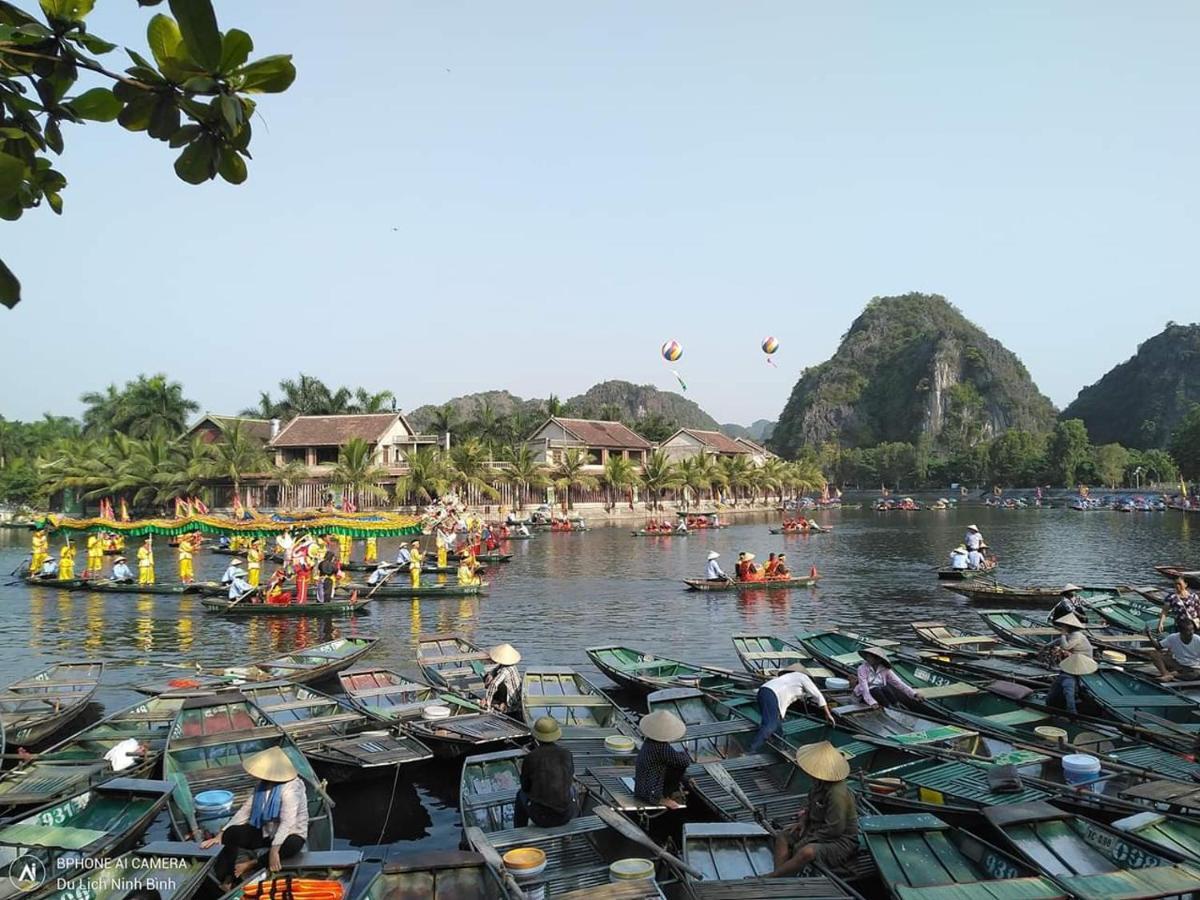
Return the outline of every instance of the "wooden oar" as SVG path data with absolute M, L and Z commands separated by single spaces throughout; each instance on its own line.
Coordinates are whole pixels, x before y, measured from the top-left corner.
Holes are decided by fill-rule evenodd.
M 365 598 L 360 602 L 364 603 L 372 597 L 376 591 L 390 580 L 394 575 L 398 573 L 399 569 L 398 566 L 387 573 L 379 582 L 374 585 Z
M 525 900 L 526 896 L 524 890 L 505 866 L 502 859 L 497 851 L 487 840 L 482 830 L 475 826 L 467 826 L 464 831 L 467 842 L 482 856 L 486 864 L 497 872 L 503 880 L 506 888 L 515 900 Z
M 732 796 L 745 808 L 754 815 L 756 820 L 769 832 L 776 837 L 782 835 L 782 831 L 770 820 L 766 816 L 764 812 L 753 803 L 723 766 L 718 763 L 706 763 L 701 766 L 717 783 L 724 790 Z
M 652 852 L 664 861 L 698 880 L 703 880 L 703 873 L 662 848 L 646 835 L 635 825 L 611 807 L 600 805 L 592 812 L 608 825 L 624 837 Z

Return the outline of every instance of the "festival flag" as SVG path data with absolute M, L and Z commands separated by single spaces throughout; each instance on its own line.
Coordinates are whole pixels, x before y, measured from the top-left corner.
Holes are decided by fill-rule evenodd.
M 191 500 L 192 507 L 196 514 L 201 515 L 206 515 L 209 513 L 209 509 L 203 501 L 200 498 L 194 497 Z
M 232 500 L 232 507 L 233 513 L 236 518 L 242 518 L 245 511 L 240 496 L 240 492 L 235 490 Z
M 121 507 L 121 521 L 126 522 L 131 521 L 125 499 L 122 496 L 120 501 Z

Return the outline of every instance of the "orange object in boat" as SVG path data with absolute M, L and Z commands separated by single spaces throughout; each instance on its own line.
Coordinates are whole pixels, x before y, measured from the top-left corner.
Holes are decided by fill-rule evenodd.
M 243 896 L 249 900 L 344 900 L 344 888 L 341 882 L 329 880 L 302 878 L 288 876 L 269 879 L 245 885 Z

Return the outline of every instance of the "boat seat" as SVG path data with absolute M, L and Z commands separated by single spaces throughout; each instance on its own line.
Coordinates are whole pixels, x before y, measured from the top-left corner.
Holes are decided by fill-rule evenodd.
M 861 658 L 856 650 L 852 652 L 838 654 L 831 657 L 834 662 L 844 665 L 854 665 L 862 662 Z
M 628 663 L 620 667 L 620 670 L 627 671 L 644 671 L 672 667 L 678 665 L 675 662 L 661 659 L 655 659 L 634 663 Z
M 742 652 L 742 657 L 747 660 L 762 660 L 788 658 L 802 661 L 808 658 L 801 651 L 788 649 L 782 649 L 777 651 L 749 652 Z
M 414 683 L 404 683 L 361 689 L 354 689 L 349 695 L 353 697 L 366 697 L 381 696 L 394 693 L 414 693 L 431 691 L 428 686 Z
M 418 664 L 424 667 L 439 666 L 450 663 L 491 660 L 489 654 L 483 651 L 476 651 L 469 653 L 428 656 L 418 655 Z
M 1051 880 L 1043 876 L 1029 876 L 994 881 L 923 886 L 894 885 L 894 889 L 901 900 L 1041 900 L 1045 898 L 1060 898 L 1064 896 L 1062 889 Z
M 925 699 L 931 699 L 974 694 L 979 693 L 979 689 L 970 684 L 962 683 L 951 684 L 920 688 L 920 692 Z
M 998 639 L 993 637 L 982 635 L 966 635 L 957 637 L 949 636 L 939 637 L 938 642 L 942 644 L 953 646 L 957 646 L 974 643 L 997 643 Z
M 604 707 L 613 705 L 610 701 L 601 696 L 593 694 L 559 695 L 540 695 L 526 694 L 523 700 L 525 707 L 542 708 L 567 707 Z
M 1060 633 L 1057 629 L 1043 626 L 1018 626 L 1007 629 L 1013 634 L 1024 636 L 1056 636 Z
M 921 745 L 978 736 L 978 732 L 953 725 L 946 725 L 925 730 L 903 734 L 890 735 L 890 739 L 904 746 Z
M 1020 708 L 1014 710 L 983 716 L 984 720 L 1000 725 L 1018 725 L 1041 721 L 1048 718 L 1049 714 L 1030 708 Z
M 107 832 L 99 830 L 66 826 L 47 826 L 30 823 L 17 823 L 0 829 L 0 842 L 17 845 L 82 850 L 107 837 Z

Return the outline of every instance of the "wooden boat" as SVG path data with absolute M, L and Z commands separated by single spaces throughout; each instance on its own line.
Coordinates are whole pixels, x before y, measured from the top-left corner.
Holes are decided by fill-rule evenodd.
M 0 720 L 8 747 L 39 745 L 69 725 L 82 714 L 95 694 L 104 670 L 104 664 L 99 662 L 55 664 L 34 675 L 12 683 L 0 695 Z
M 1031 656 L 1027 651 L 1009 646 L 993 635 L 972 634 L 940 621 L 920 621 L 911 623 L 911 628 L 923 642 L 938 649 L 953 653 L 966 653 L 980 655 L 1025 658 Z
M 240 693 L 228 693 L 187 699 L 170 731 L 163 759 L 163 777 L 175 785 L 169 806 L 173 831 L 182 840 L 200 840 L 218 833 L 230 817 L 252 793 L 255 781 L 243 768 L 244 760 L 271 747 L 280 747 L 290 758 L 305 784 L 309 805 L 309 828 L 306 849 L 328 850 L 333 836 L 331 805 L 308 761 L 286 733 Z M 205 790 L 228 790 L 235 795 L 229 813 L 207 813 L 196 809 L 195 796 Z
M 142 777 L 154 771 L 164 748 L 167 734 L 183 702 L 182 698 L 159 698 L 155 697 L 135 704 L 110 715 L 0 775 L 0 807 L 39 805 L 78 793 L 113 777 L 115 771 L 105 755 L 123 740 L 134 739 L 142 745 L 143 752 L 120 774 L 124 777 Z
M 1175 565 L 1168 566 L 1155 566 L 1155 571 L 1165 578 L 1173 580 L 1182 576 L 1191 588 L 1200 588 L 1200 570 L 1189 569 L 1183 566 Z
M 434 581 L 423 582 L 420 587 L 414 588 L 406 581 L 393 580 L 382 586 L 375 588 L 367 584 L 351 584 L 341 590 L 357 590 L 363 599 L 370 593 L 372 599 L 418 598 L 433 599 L 440 597 L 456 597 L 481 595 L 488 592 L 489 582 L 472 585 L 465 585 L 454 582 L 438 583 Z
M 441 898 L 445 900 L 508 900 L 498 877 L 485 863 L 482 856 L 476 853 L 454 850 L 431 850 L 387 858 L 377 875 L 367 885 L 355 900 L 401 900 L 405 898 Z
M 521 763 L 528 750 L 516 749 L 473 755 L 466 758 L 461 769 L 459 797 L 461 821 L 464 829 L 474 827 L 486 833 L 508 830 L 514 827 L 513 821 L 515 796 L 520 787 Z
M 371 600 L 363 597 L 357 600 L 333 601 L 325 603 L 312 602 L 298 603 L 251 602 L 245 599 L 240 601 L 217 597 L 205 597 L 200 601 L 206 610 L 224 615 L 248 616 L 277 615 L 325 616 L 354 614 L 364 610 Z
M 881 881 L 896 900 L 918 900 L 940 898 L 987 898 L 996 900 L 1046 898 L 1065 898 L 1070 895 L 1035 867 L 961 829 L 953 828 L 939 817 L 924 813 L 903 815 L 862 816 L 858 822 L 868 849 L 879 869 Z
M 739 581 L 735 580 L 717 581 L 711 581 L 703 579 L 683 579 L 689 590 L 707 592 L 746 591 L 751 590 L 775 590 L 808 587 L 814 586 L 819 579 L 820 575 L 779 578 L 770 578 L 754 581 Z
M 1089 699 L 1100 707 L 1099 716 L 1161 745 L 1185 752 L 1194 750 L 1200 734 L 1200 703 L 1178 691 L 1157 682 L 1136 676 L 1116 668 L 1103 667 L 1096 672 L 1082 677 Z M 1044 701 L 1043 697 L 1037 695 L 1037 701 Z
M 398 724 L 440 756 L 454 757 L 478 752 L 485 747 L 529 739 L 529 729 L 509 716 L 484 710 L 477 704 L 446 689 L 415 682 L 385 668 L 371 667 L 346 671 L 338 675 L 343 689 L 355 707 L 372 716 Z M 435 719 L 426 719 L 422 713 L 428 706 L 441 706 L 449 709 L 449 717 Z
M 807 528 L 795 527 L 790 528 L 786 527 L 771 527 L 769 530 L 771 534 L 788 536 L 829 533 L 833 531 L 833 527 L 824 527 L 811 522 Z
M 763 679 L 773 678 L 795 664 L 804 665 L 808 674 L 820 685 L 833 673 L 819 663 L 799 645 L 769 634 L 739 634 L 732 637 L 736 654 L 747 671 Z
M 660 531 L 643 529 L 639 529 L 630 533 L 634 536 L 649 537 L 687 537 L 691 532 L 668 530 Z
M 134 844 L 167 803 L 172 791 L 170 782 L 128 778 L 114 778 L 74 796 L 27 812 L 0 825 L 0 862 L 6 869 L 32 856 L 40 863 L 44 881 L 40 884 L 22 882 L 20 873 L 24 866 L 18 866 L 0 885 L 0 897 L 37 896 L 56 887 L 56 873 L 74 871 L 68 867 L 82 859 L 95 860 L 120 854 Z
M 344 781 L 355 777 L 391 774 L 397 766 L 432 758 L 432 751 L 418 740 L 406 734 L 394 734 L 383 720 L 364 713 L 310 687 L 284 681 L 265 684 L 242 685 L 241 691 L 297 744 L 302 753 L 332 781 Z
M 628 647 L 611 645 L 588 648 L 585 653 L 604 674 L 623 687 L 642 693 L 680 686 L 693 687 L 711 691 L 737 690 L 756 691 L 760 681 L 754 677 L 714 667 L 700 666 L 647 653 Z
M 944 589 L 958 594 L 975 603 L 986 603 L 1001 607 L 1008 605 L 1037 605 L 1049 610 L 1061 599 L 1061 588 L 1015 588 L 998 583 L 976 584 L 966 584 L 954 583 L 939 585 Z M 1118 593 L 1115 589 L 1093 588 L 1084 588 L 1076 594 L 1086 600 L 1114 596 Z
M 1025 646 L 1035 650 L 1039 650 L 1056 641 L 1062 632 L 1046 622 L 1014 610 L 990 610 L 980 612 L 980 616 L 991 629 L 1004 640 L 1011 644 Z M 1100 625 L 1089 627 L 1086 632 L 1086 638 L 1099 650 L 1112 650 L 1141 659 L 1148 659 L 1152 645 L 1149 636 L 1132 634 L 1123 630 Z
M 648 694 L 646 703 L 649 712 L 665 710 L 675 714 L 686 726 L 685 736 L 679 741 L 695 761 L 722 760 L 746 754 L 757 728 L 757 722 L 742 716 L 710 695 L 693 688 L 670 688 Z
M 171 900 L 188 900 L 202 888 L 219 852 L 219 847 L 202 849 L 195 843 L 155 841 L 123 855 L 106 861 L 102 867 L 70 870 L 64 873 L 65 887 L 47 895 L 47 900 L 122 900 L 130 893 L 129 885 L 153 880 L 161 885 L 171 884 L 170 890 L 159 892 Z M 70 877 L 78 871 L 78 877 Z
M 1156 812 L 1143 812 L 1112 822 L 1112 827 L 1135 836 L 1141 841 L 1149 843 L 1169 857 L 1200 864 L 1200 822 L 1193 816 L 1187 817 Z
M 701 873 L 703 880 L 690 880 L 687 885 L 687 896 L 699 900 L 765 900 L 772 897 L 781 900 L 836 900 L 860 896 L 833 874 L 805 877 L 768 878 L 774 868 L 772 836 L 761 826 L 753 823 L 732 822 L 688 823 L 682 825 L 682 859 Z
M 961 569 L 948 566 L 936 568 L 936 573 L 939 580 L 952 581 L 963 581 L 993 577 L 992 573 L 999 567 L 994 563 L 978 569 L 965 568 Z
M 602 691 L 573 668 L 544 666 L 525 670 L 522 683 L 522 709 L 525 722 L 531 728 L 539 717 L 552 715 L 559 723 L 564 734 L 558 743 L 570 750 L 577 761 L 576 768 L 582 768 L 581 760 L 610 760 L 613 754 L 605 748 L 605 739 L 612 736 L 636 737 L 636 728 L 623 711 Z
M 1188 894 L 1200 890 L 1200 868 L 1191 863 L 1183 863 L 1130 834 L 1070 814 L 1045 803 L 993 807 L 983 811 L 988 823 L 1003 836 L 1005 844 L 1020 858 L 1051 877 L 1064 891 L 1081 900 L 1110 900 L 1114 898 L 1153 898 Z
M 248 880 L 222 896 L 219 900 L 285 900 L 292 900 L 294 883 L 298 879 L 336 882 L 340 885 L 342 898 L 353 897 L 352 889 L 362 858 L 361 852 L 355 850 L 325 851 L 311 851 L 306 849 L 295 857 L 283 860 L 279 872 L 271 873 L 259 868 Z M 296 900 L 301 900 L 303 893 L 295 893 Z
M 417 661 L 429 683 L 446 688 L 457 694 L 482 700 L 486 691 L 484 680 L 487 673 L 495 664 L 491 662 L 489 653 L 458 632 L 420 634 L 417 639 Z
M 228 586 L 217 582 L 171 583 L 167 582 L 143 585 L 113 581 L 106 579 L 86 579 L 82 578 L 64 579 L 49 579 L 33 577 L 27 577 L 22 580 L 32 586 L 47 587 L 74 592 L 152 595 L 219 594 L 228 592 Z
M 1161 614 L 1161 604 L 1126 594 L 1117 596 L 1093 599 L 1088 602 L 1088 609 L 1094 611 L 1113 627 L 1134 634 L 1144 635 L 1147 628 L 1156 631 L 1159 618 Z
M 487 563 L 506 563 L 511 561 L 513 554 L 494 551 L 488 551 L 475 556 L 476 562 Z M 455 553 L 451 553 L 448 558 L 457 562 L 464 558 L 463 554 Z

